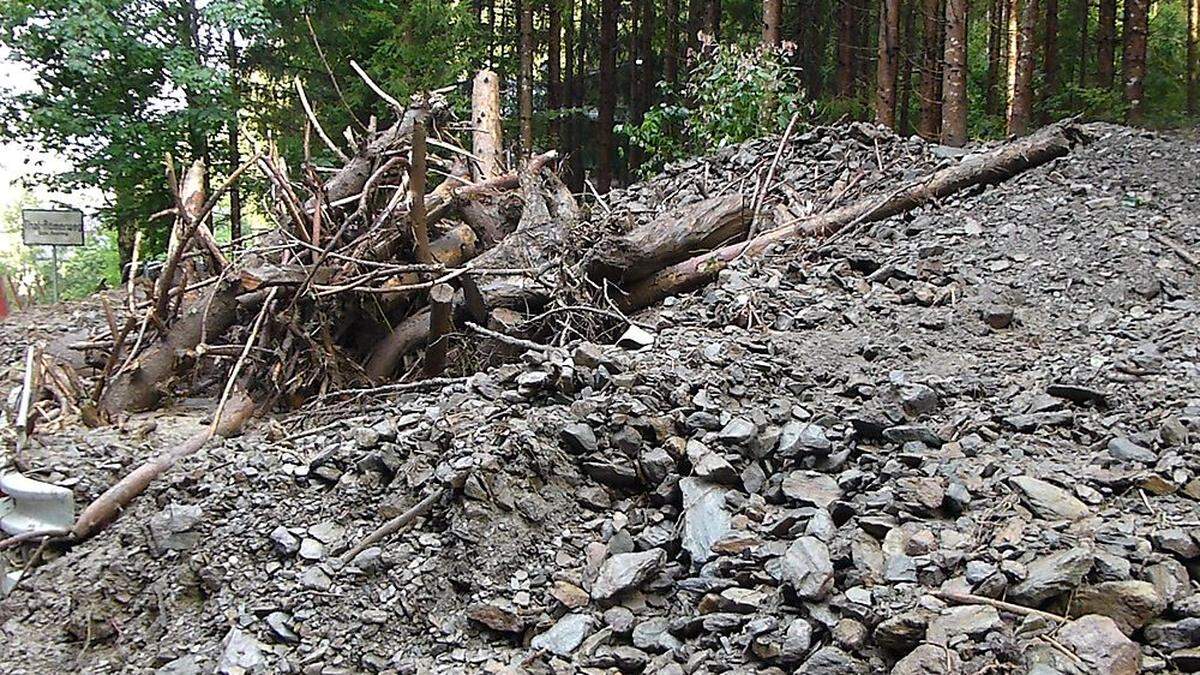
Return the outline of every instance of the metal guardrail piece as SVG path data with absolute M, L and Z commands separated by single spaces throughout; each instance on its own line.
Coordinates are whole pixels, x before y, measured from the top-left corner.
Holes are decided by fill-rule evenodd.
M 20 473 L 12 472 L 0 476 L 0 492 L 8 496 L 0 504 L 0 529 L 13 535 L 25 532 L 52 529 L 69 529 L 74 521 L 74 502 L 73 493 L 70 489 L 29 478 Z

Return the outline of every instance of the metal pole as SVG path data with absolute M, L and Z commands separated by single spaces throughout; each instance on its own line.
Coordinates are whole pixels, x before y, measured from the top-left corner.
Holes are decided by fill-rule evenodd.
M 57 245 L 52 245 L 52 258 L 53 272 L 52 276 L 53 282 L 53 302 L 56 303 L 59 301 L 59 275 L 57 249 Z

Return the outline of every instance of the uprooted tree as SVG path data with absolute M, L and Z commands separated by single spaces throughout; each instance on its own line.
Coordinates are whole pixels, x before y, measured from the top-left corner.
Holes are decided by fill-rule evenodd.
M 497 78 L 486 70 L 475 79 L 470 150 L 457 143 L 445 102 L 430 98 L 401 109 L 391 126 L 361 139 L 345 163 L 322 182 L 310 162 L 293 179 L 275 156 L 257 154 L 211 195 L 204 195 L 203 163 L 193 163 L 179 182 L 168 165 L 168 178 L 176 197 L 175 222 L 166 264 L 153 288 L 129 293 L 125 323 L 110 315 L 107 354 L 94 394 L 100 409 L 114 420 L 129 412 L 153 408 L 183 383 L 206 384 L 221 392 L 216 412 L 206 431 L 138 467 L 86 508 L 65 538 L 76 542 L 92 536 L 164 471 L 217 435 L 234 435 L 256 411 L 297 405 L 347 388 L 438 376 L 451 361 L 460 369 L 478 366 L 482 345 L 506 341 L 519 346 L 556 334 L 564 321 L 592 335 L 619 328 L 626 313 L 707 284 L 736 259 L 763 255 L 777 243 L 808 238 L 817 242 L 845 228 L 892 216 L 972 186 L 994 183 L 1068 153 L 1083 133 L 1071 123 L 1056 124 L 884 194 L 870 196 L 826 213 L 779 222 L 764 218 L 763 200 L 738 194 L 716 197 L 661 215 L 648 224 L 580 246 L 581 208 L 553 171 L 554 152 L 531 157 L 521 168 L 506 170 L 501 148 Z M 277 227 L 228 256 L 203 223 L 220 194 L 252 167 L 270 180 Z M 479 338 L 450 349 L 450 336 L 459 329 Z M 313 116 L 310 127 L 325 143 L 336 149 Z M 429 173 L 445 177 L 427 190 Z

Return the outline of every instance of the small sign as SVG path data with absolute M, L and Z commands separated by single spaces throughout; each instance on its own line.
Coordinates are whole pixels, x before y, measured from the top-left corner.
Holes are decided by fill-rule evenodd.
M 22 211 L 23 223 L 23 242 L 28 245 L 83 246 L 84 240 L 83 213 L 76 210 L 53 210 L 27 209 Z

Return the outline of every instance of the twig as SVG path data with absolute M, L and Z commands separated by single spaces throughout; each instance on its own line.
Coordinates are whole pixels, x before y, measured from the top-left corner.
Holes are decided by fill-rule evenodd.
M 752 205 L 750 230 L 746 238 L 752 238 L 756 233 L 756 222 L 761 216 L 760 212 L 784 149 L 789 139 L 796 122 L 801 112 L 797 111 L 791 118 L 781 138 L 775 154 L 770 165 L 765 179 L 756 194 Z
M 470 378 L 464 377 L 443 377 L 439 378 L 430 378 L 414 382 L 394 383 L 375 387 L 344 389 L 326 392 L 318 396 L 316 400 L 324 400 L 338 396 L 370 394 L 379 394 L 414 391 L 457 384 L 467 383 Z
M 480 326 L 473 322 L 467 321 L 463 323 L 469 329 L 482 335 L 513 346 L 528 350 L 543 352 L 553 349 L 549 346 L 512 336 Z
M 242 352 L 229 375 L 211 424 L 208 431 L 208 438 L 214 436 L 221 421 L 223 413 L 232 392 L 234 386 L 263 324 L 278 288 L 271 288 L 261 309 L 255 320 L 248 338 L 245 343 Z
M 294 77 L 294 86 L 297 92 L 305 112 L 318 135 L 330 150 L 342 161 L 348 163 L 350 159 L 330 138 L 321 125 L 310 105 L 301 82 L 299 76 Z
M 974 605 L 987 605 L 1013 614 L 1029 616 L 1037 616 L 1065 624 L 1069 619 L 1062 616 L 1040 610 L 972 594 L 958 593 L 947 591 L 940 591 L 933 594 L 937 597 L 945 601 L 957 604 Z
M 400 102 L 388 94 L 374 82 L 358 64 L 354 60 L 350 60 L 350 64 L 352 68 L 377 95 L 393 107 L 399 112 L 404 110 L 405 106 L 401 105 Z
M 366 130 L 366 128 L 354 113 L 347 101 L 331 68 L 312 26 L 311 20 L 310 16 L 306 12 L 305 20 L 309 33 L 316 51 L 325 68 L 334 89 L 343 107 L 351 118 L 361 129 Z
M 343 565 L 348 564 L 356 556 L 364 550 L 388 536 L 397 532 L 420 516 L 429 509 L 446 493 L 446 488 L 439 488 L 405 512 L 388 521 L 374 531 L 358 544 L 343 555 L 341 561 Z
M 1165 235 L 1156 231 L 1151 231 L 1150 236 L 1164 246 L 1173 251 L 1176 255 L 1196 269 L 1200 269 L 1200 258 L 1198 258 L 1176 241 Z
M 9 537 L 0 541 L 0 550 L 4 550 L 22 543 L 41 538 L 47 539 L 69 537 L 71 531 L 61 528 L 53 528 L 49 529 L 23 532 Z

